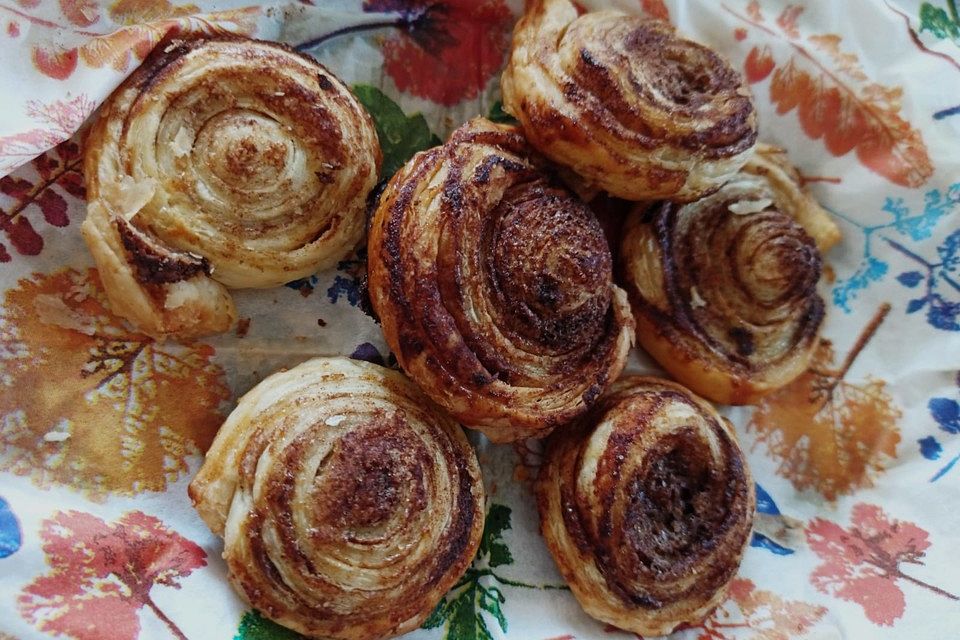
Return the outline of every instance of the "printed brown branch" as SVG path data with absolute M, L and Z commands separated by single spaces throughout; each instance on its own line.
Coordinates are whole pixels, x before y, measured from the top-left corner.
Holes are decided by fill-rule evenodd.
M 911 39 L 917 48 L 922 52 L 935 57 L 945 60 L 960 72 L 960 64 L 950 56 L 944 53 L 931 50 L 923 43 L 918 34 L 912 27 L 910 21 L 910 17 L 905 13 L 895 7 L 885 0 L 886 7 L 898 15 L 903 19 Z
M 102 33 L 77 29 L 73 27 L 59 24 L 55 22 L 39 18 L 5 5 L 0 4 L 0 9 L 4 10 L 26 20 L 32 24 L 51 29 L 70 31 L 82 35 L 94 37 L 102 35 Z
M 843 380 L 856 359 L 874 336 L 891 309 L 891 304 L 885 302 L 878 309 L 870 321 L 863 330 L 852 348 L 848 353 L 841 367 L 835 372 L 814 372 L 830 380 L 829 384 L 818 390 L 824 396 L 817 410 L 818 413 L 828 403 L 832 401 L 835 389 Z
M 881 547 L 880 542 L 885 537 L 883 533 L 868 537 L 859 529 L 855 529 L 852 536 L 863 542 L 873 554 L 863 559 L 864 562 L 879 569 L 889 576 L 902 579 L 913 584 L 924 588 L 954 601 L 960 601 L 960 597 L 941 588 L 918 579 L 902 572 L 898 566 L 902 563 L 921 565 L 925 564 L 918 559 L 923 555 L 906 553 L 900 554 L 896 557 L 892 557 Z

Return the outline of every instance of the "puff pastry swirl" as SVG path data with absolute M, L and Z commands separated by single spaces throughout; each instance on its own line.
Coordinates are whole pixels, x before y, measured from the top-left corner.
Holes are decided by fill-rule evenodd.
M 636 207 L 626 222 L 620 255 L 623 283 L 630 295 L 641 345 L 676 379 L 707 399 L 726 404 L 750 404 L 764 394 L 790 382 L 807 368 L 818 343 L 818 332 L 824 316 L 824 302 L 817 292 L 822 260 L 819 248 L 827 249 L 839 240 L 839 231 L 826 212 L 796 183 L 795 172 L 779 149 L 764 146 L 742 171 L 716 193 L 684 205 L 666 202 Z
M 247 601 L 271 619 L 310 637 L 362 640 L 391 637 L 417 628 L 469 566 L 477 549 L 482 528 L 484 494 L 478 462 L 460 427 L 441 413 L 401 374 L 372 364 L 340 358 L 317 358 L 267 378 L 243 397 L 218 434 L 189 490 L 198 512 L 214 533 L 224 536 L 224 555 L 232 584 Z
M 584 418 L 551 436 L 535 488 L 543 535 L 560 571 L 586 613 L 602 621 L 644 636 L 667 635 L 680 624 L 699 621 L 724 598 L 727 584 L 736 573 L 751 532 L 755 505 L 753 482 L 731 426 L 711 405 L 677 384 L 653 378 L 629 377 L 619 380 Z
M 376 181 L 381 156 L 376 131 L 368 114 L 340 81 L 315 61 L 277 44 L 233 38 L 174 41 L 159 49 L 111 95 L 86 141 L 85 172 L 89 207 L 82 233 L 96 261 L 113 309 L 149 334 L 190 336 L 226 330 L 235 316 L 233 302 L 226 288 L 275 286 L 333 264 L 358 243 L 363 231 L 365 198 Z
M 621 371 L 633 338 L 633 323 L 625 293 L 612 283 L 612 259 L 599 222 L 588 206 L 542 171 L 517 129 L 475 118 L 453 133 L 447 144 L 415 155 L 389 182 L 373 217 L 368 242 L 368 273 L 371 302 L 382 323 L 386 339 L 404 369 L 427 394 L 466 426 L 479 429 L 499 443 L 543 434 L 581 414 Z
M 552 160 L 570 168 L 589 182 L 621 198 L 632 200 L 670 199 L 681 201 L 693 200 L 719 187 L 746 162 L 757 138 L 757 119 L 751 95 L 743 78 L 721 56 L 705 46 L 680 37 L 669 24 L 609 10 L 580 15 L 570 0 L 532 0 L 515 28 L 512 50 L 501 80 L 504 109 L 519 119 L 531 144 Z

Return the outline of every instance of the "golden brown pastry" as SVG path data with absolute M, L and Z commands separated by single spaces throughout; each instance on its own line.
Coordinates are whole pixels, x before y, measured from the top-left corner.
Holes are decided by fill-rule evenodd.
M 352 640 L 370 640 L 400 635 L 418 627 L 471 563 L 479 544 L 483 521 L 484 492 L 477 460 L 460 427 L 440 412 L 401 374 L 366 362 L 337 358 L 318 358 L 266 378 L 242 398 L 221 429 L 189 491 L 195 507 L 213 532 L 224 537 L 224 555 L 232 585 L 249 603 L 271 619 L 306 636 Z
M 234 38 L 175 41 L 159 48 L 106 101 L 86 143 L 85 172 L 89 207 L 82 233 L 95 259 L 113 310 L 153 336 L 191 336 L 227 330 L 236 315 L 227 287 L 272 287 L 332 265 L 355 246 L 363 232 L 365 198 L 376 180 L 382 154 L 370 116 L 335 76 L 311 59 L 277 44 Z
M 645 636 L 668 634 L 680 624 L 699 621 L 724 599 L 728 583 L 736 574 L 751 531 L 755 506 L 754 484 L 731 425 L 707 402 L 674 383 L 654 378 L 630 377 L 619 380 L 585 417 L 551 436 L 536 485 L 542 535 L 561 572 L 586 614 L 615 626 Z
M 570 0 L 532 0 L 515 28 L 511 54 L 501 80 L 504 109 L 519 120 L 531 144 L 553 161 L 569 167 L 587 181 L 621 198 L 633 200 L 669 199 L 691 201 L 718 188 L 745 163 L 757 139 L 757 117 L 747 84 L 727 61 L 709 48 L 678 36 L 671 25 L 609 9 L 580 15 Z
M 637 326 L 638 342 L 676 379 L 707 399 L 726 404 L 750 404 L 766 393 L 785 385 L 806 370 L 818 343 L 818 332 L 824 316 L 824 304 L 816 289 L 821 272 L 821 248 L 825 250 L 837 242 L 840 232 L 825 211 L 799 187 L 794 169 L 786 163 L 782 151 L 763 145 L 755 158 L 720 190 L 693 203 L 683 205 L 667 202 L 637 206 L 626 221 L 620 256 L 623 283 L 630 295 Z
M 482 430 L 492 441 L 503 442 L 541 435 L 583 413 L 622 369 L 633 338 L 633 324 L 625 292 L 613 285 L 610 251 L 596 217 L 586 205 L 540 169 L 517 129 L 475 118 L 456 131 L 445 145 L 415 155 L 389 182 L 373 217 L 368 242 L 368 275 L 371 302 L 382 323 L 386 339 L 403 368 L 426 393 L 464 425 Z

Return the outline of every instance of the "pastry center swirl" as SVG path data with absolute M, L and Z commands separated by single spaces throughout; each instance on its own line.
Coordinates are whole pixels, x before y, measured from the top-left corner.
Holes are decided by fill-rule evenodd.
M 750 222 L 741 233 L 734 258 L 740 283 L 750 296 L 765 305 L 780 305 L 794 302 L 801 295 L 815 286 L 820 274 L 819 259 L 812 244 L 801 227 L 788 216 L 778 211 L 769 211 L 751 216 Z
M 669 216 L 674 216 L 675 234 L 671 264 L 685 266 L 668 270 L 668 277 L 692 327 L 706 335 L 713 345 L 736 357 L 781 357 L 802 337 L 806 308 L 816 304 L 815 290 L 821 271 L 821 259 L 813 241 L 793 218 L 773 208 L 747 215 L 734 215 L 727 209 L 730 202 L 720 193 L 696 204 L 686 205 Z
M 725 112 L 733 105 L 710 105 L 716 95 L 725 94 L 738 103 L 736 93 L 741 83 L 739 75 L 716 54 L 708 48 L 690 41 L 678 39 L 671 30 L 645 21 L 626 19 L 601 21 L 590 19 L 581 19 L 574 22 L 563 38 L 561 49 L 567 72 L 583 87 L 587 87 L 608 107 L 622 112 L 621 120 L 633 123 L 636 99 L 651 100 L 668 110 L 677 110 L 687 115 L 703 108 Z M 620 68 L 627 73 L 615 73 Z
M 734 567 L 712 566 L 711 558 L 727 545 L 739 549 L 742 539 L 738 529 L 744 525 L 743 510 L 747 493 L 744 467 L 739 453 L 720 424 L 672 391 L 631 399 L 632 406 L 617 418 L 617 426 L 596 466 L 592 500 L 581 494 L 578 507 L 583 521 L 594 520 L 592 541 L 600 569 L 610 587 L 626 600 L 641 606 L 659 608 L 697 593 L 711 593 L 727 580 Z M 702 562 L 696 581 L 687 580 L 692 570 Z
M 646 467 L 634 475 L 628 486 L 629 501 L 625 519 L 629 547 L 636 552 L 640 561 L 648 565 L 648 569 L 658 574 L 668 572 L 678 559 L 694 550 L 696 546 L 706 544 L 712 537 L 711 529 L 723 520 L 723 508 L 716 500 L 715 487 L 711 488 L 710 451 L 691 430 L 684 430 L 658 443 Z
M 206 122 L 198 135 L 194 148 L 195 166 L 211 173 L 227 187 L 241 191 L 253 191 L 271 188 L 288 173 L 295 150 L 295 144 L 277 121 L 265 115 L 244 109 L 221 111 Z
M 536 180 L 509 187 L 490 216 L 492 255 L 489 265 L 491 280 L 504 299 L 509 329 L 554 351 L 564 351 L 593 341 L 597 332 L 601 330 L 610 304 L 612 272 L 611 256 L 600 225 L 587 206 L 568 193 Z
M 314 478 L 312 491 L 314 532 L 330 543 L 369 544 L 386 544 L 403 529 L 422 517 L 433 476 L 427 469 L 431 463 L 422 441 L 412 434 L 399 416 L 392 416 L 385 425 L 366 425 L 345 434 L 325 457 Z

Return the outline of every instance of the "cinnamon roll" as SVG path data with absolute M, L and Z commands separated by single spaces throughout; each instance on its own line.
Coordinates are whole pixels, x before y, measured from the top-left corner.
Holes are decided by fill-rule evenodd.
M 820 247 L 826 249 L 839 239 L 839 229 L 793 178 L 780 150 L 764 146 L 754 159 L 719 191 L 690 204 L 664 202 L 635 208 L 626 222 L 620 256 L 623 283 L 630 295 L 640 344 L 677 380 L 708 399 L 725 404 L 750 404 L 766 393 L 789 383 L 807 369 L 818 342 L 818 332 L 824 316 L 824 303 L 816 289 L 821 272 Z
M 459 128 L 445 145 L 417 154 L 389 182 L 374 215 L 368 241 L 368 275 L 371 302 L 382 323 L 386 339 L 402 367 L 427 394 L 466 426 L 479 429 L 496 443 L 539 436 L 583 413 L 622 369 L 633 338 L 633 323 L 626 294 L 612 283 L 611 255 L 598 220 L 587 206 L 542 170 L 517 129 L 478 118 Z
M 478 462 L 460 427 L 439 411 L 401 374 L 366 362 L 337 358 L 317 358 L 266 378 L 242 398 L 220 430 L 188 492 L 198 512 L 213 532 L 224 537 L 224 554 L 231 584 L 251 605 L 276 622 L 310 637 L 365 640 L 395 636 L 418 628 L 472 562 L 482 531 L 484 494 Z
M 698 622 L 724 599 L 727 586 L 737 571 L 751 531 L 755 505 L 754 485 L 731 424 L 717 414 L 711 405 L 675 383 L 644 377 L 620 379 L 584 418 L 551 436 L 535 488 L 543 536 L 558 568 L 587 614 L 617 627 L 646 636 L 668 634 L 681 624 Z
M 725 59 L 705 46 L 680 37 L 669 24 L 609 9 L 580 15 L 571 0 L 532 0 L 515 28 L 512 50 L 501 81 L 504 109 L 519 120 L 531 144 L 553 161 L 569 167 L 587 181 L 621 198 L 632 200 L 672 199 L 678 201 L 691 201 L 720 187 L 746 162 L 757 138 L 757 116 L 747 84 Z
M 365 198 L 376 181 L 381 155 L 374 125 L 360 104 L 335 76 L 311 59 L 277 44 L 233 38 L 174 41 L 159 49 L 107 99 L 86 143 L 85 172 L 89 207 L 82 233 L 95 259 L 113 309 L 150 335 L 191 336 L 227 330 L 235 317 L 234 305 L 226 288 L 277 286 L 333 264 L 357 244 L 363 232 Z

